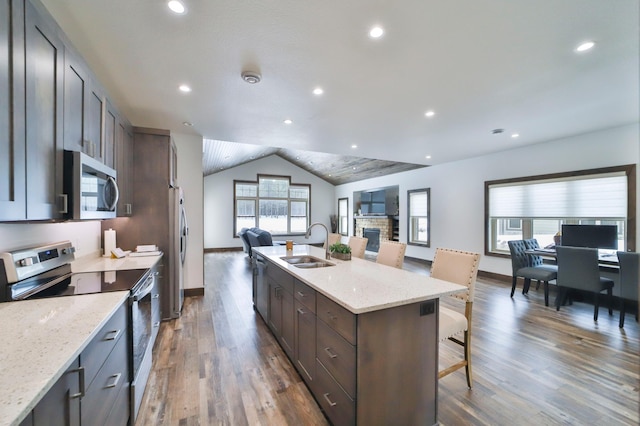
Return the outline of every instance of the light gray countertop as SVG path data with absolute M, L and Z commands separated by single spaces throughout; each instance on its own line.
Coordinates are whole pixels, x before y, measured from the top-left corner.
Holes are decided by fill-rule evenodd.
M 388 266 L 357 258 L 346 261 L 329 259 L 336 266 L 308 269 L 298 268 L 284 261 L 280 257 L 303 255 L 311 255 L 321 259 L 326 258 L 324 249 L 306 245 L 294 245 L 293 250 L 287 252 L 285 246 L 265 246 L 251 248 L 286 271 L 353 313 L 358 314 L 437 298 L 466 290 L 466 287 L 413 272 Z
M 0 303 L 0 333 L 3 343 L 0 348 L 0 426 L 19 424 L 50 389 L 129 295 L 128 291 L 29 300 Z

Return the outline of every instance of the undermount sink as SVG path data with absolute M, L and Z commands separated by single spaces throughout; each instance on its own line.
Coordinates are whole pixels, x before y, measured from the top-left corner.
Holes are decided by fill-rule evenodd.
M 334 264 L 322 259 L 313 256 L 305 255 L 298 256 L 281 257 L 281 259 L 290 264 L 296 267 L 301 268 L 316 268 L 334 266 Z

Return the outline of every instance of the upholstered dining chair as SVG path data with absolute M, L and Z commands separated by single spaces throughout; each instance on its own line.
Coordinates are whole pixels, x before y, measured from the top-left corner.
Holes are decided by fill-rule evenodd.
M 549 282 L 557 278 L 557 266 L 544 264 L 540 256 L 527 254 L 526 250 L 539 248 L 537 240 L 532 239 L 526 240 L 516 240 L 508 241 L 511 256 L 512 268 L 512 282 L 511 297 L 513 297 L 517 284 L 518 277 L 522 277 L 524 281 L 522 293 L 527 295 L 530 285 L 532 279 L 544 283 L 544 288 L 545 306 L 549 306 Z
M 329 247 L 331 247 L 333 244 L 341 242 L 341 234 L 333 233 L 329 233 L 328 236 L 327 240 L 325 242 L 324 248 Z
M 348 244 L 351 250 L 352 257 L 356 257 L 364 259 L 365 255 L 365 251 L 368 240 L 367 238 L 352 236 L 349 239 Z
M 617 254 L 619 262 L 620 271 L 619 273 L 620 295 L 621 302 L 620 307 L 620 314 L 619 327 L 624 328 L 625 310 L 625 300 L 631 300 L 636 302 L 636 311 L 635 320 L 638 321 L 638 301 L 640 273 L 640 253 L 634 252 L 626 252 L 618 251 Z
M 593 292 L 595 296 L 594 301 L 594 321 L 598 320 L 599 300 L 599 294 L 606 289 L 608 295 L 609 303 L 609 315 L 613 315 L 612 308 L 612 289 L 614 285 L 613 280 L 606 278 L 600 276 L 598 257 L 598 250 L 594 248 L 589 248 L 562 246 L 556 246 L 558 270 L 557 278 L 558 294 L 556 301 L 556 309 L 559 310 L 561 305 L 564 300 L 569 289 L 574 289 Z
M 404 257 L 406 249 L 406 244 L 400 242 L 387 240 L 380 243 L 380 245 L 376 260 L 376 262 L 390 266 L 402 269 L 403 265 Z
M 468 291 L 452 295 L 457 299 L 465 302 L 464 314 L 440 305 L 439 310 L 439 342 L 449 340 L 464 348 L 464 359 L 440 371 L 437 377 L 441 378 L 461 368 L 465 367 L 468 388 L 472 388 L 471 338 L 472 310 L 476 281 L 478 270 L 480 254 L 469 252 L 449 249 L 437 248 L 431 268 L 431 277 L 466 286 Z

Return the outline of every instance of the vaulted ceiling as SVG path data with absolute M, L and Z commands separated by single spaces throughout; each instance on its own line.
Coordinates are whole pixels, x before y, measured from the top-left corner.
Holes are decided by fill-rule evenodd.
M 204 173 L 219 171 L 225 159 L 216 156 L 228 143 L 248 145 L 258 153 L 275 153 L 339 183 L 368 177 L 367 170 L 377 173 L 448 162 L 634 122 L 639 118 L 639 2 L 635 0 L 517 0 L 410 0 L 294 1 L 183 0 L 188 11 L 180 16 L 170 12 L 164 0 L 41 0 L 94 70 L 119 107 L 134 125 L 197 134 L 212 142 L 205 143 Z M 243 70 L 260 74 L 261 82 L 252 85 L 240 78 Z M 385 30 L 381 38 L 371 38 L 367 32 L 377 24 Z M 574 51 L 580 43 L 591 40 L 596 45 L 588 51 Z M 192 90 L 186 94 L 177 88 L 184 83 Z M 376 161 L 356 165 L 358 157 Z M 323 88 L 323 94 L 313 94 L 315 88 Z M 237 144 L 238 153 L 246 149 Z

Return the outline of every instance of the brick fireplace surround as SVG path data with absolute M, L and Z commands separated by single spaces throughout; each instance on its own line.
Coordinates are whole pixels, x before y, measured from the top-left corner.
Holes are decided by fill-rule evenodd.
M 392 239 L 393 226 L 392 219 L 386 216 L 355 216 L 355 235 L 359 237 L 363 237 L 363 228 L 376 228 L 380 229 L 380 242 Z

